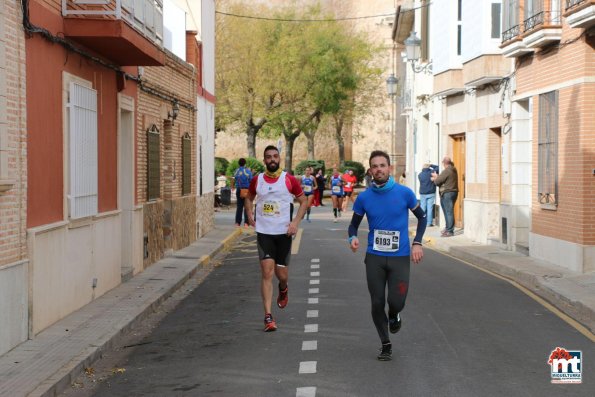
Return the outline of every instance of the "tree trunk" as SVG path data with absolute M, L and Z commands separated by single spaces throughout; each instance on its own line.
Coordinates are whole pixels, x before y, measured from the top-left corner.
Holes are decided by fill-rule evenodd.
M 248 156 L 251 157 L 256 158 L 255 143 L 256 145 L 256 137 L 258 133 L 262 128 L 266 122 L 266 119 L 260 119 L 255 125 L 252 118 L 250 118 L 246 123 L 246 136 Z
M 292 160 L 293 148 L 295 141 L 299 135 L 300 134 L 290 134 L 285 136 L 286 144 L 286 148 L 285 169 L 287 171 L 291 171 L 292 169 Z
M 310 132 L 304 132 L 304 134 L 307 138 L 307 159 L 310 160 L 315 160 L 315 139 L 316 131 L 312 131 Z
M 256 135 L 258 131 L 258 130 L 253 127 L 248 127 L 246 132 L 247 138 L 247 142 L 248 156 L 251 157 L 256 158 L 255 147 Z
M 342 117 L 338 119 L 335 118 L 335 139 L 338 145 L 339 161 L 339 167 L 343 167 L 345 163 L 345 153 L 344 140 L 342 136 L 342 132 L 344 121 Z

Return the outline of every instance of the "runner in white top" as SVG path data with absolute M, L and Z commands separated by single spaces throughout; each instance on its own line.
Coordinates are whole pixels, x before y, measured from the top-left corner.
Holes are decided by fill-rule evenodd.
M 273 146 L 268 146 L 264 152 L 264 162 L 266 166 L 266 172 L 252 179 L 246 201 L 246 207 L 250 224 L 255 227 L 257 235 L 257 244 L 262 274 L 261 291 L 265 315 L 265 332 L 275 331 L 277 327 L 272 315 L 273 275 L 279 280 L 279 294 L 277 300 L 277 306 L 282 309 L 288 304 L 288 270 L 291 248 L 292 237 L 297 233 L 300 222 L 306 212 L 307 200 L 296 178 L 279 169 L 280 159 L 278 149 Z M 297 215 L 292 220 L 292 209 L 294 197 L 300 205 Z M 256 218 L 254 217 L 253 208 L 254 200 L 256 204 Z

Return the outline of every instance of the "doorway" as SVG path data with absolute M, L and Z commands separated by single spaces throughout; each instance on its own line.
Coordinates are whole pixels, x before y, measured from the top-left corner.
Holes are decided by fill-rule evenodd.
M 451 136 L 453 148 L 453 155 L 452 160 L 458 172 L 458 187 L 459 191 L 454 208 L 455 228 L 464 228 L 464 209 L 465 187 L 466 154 L 466 140 L 464 132 L 463 134 Z
M 134 243 L 133 239 L 134 195 L 135 188 L 134 167 L 135 152 L 134 151 L 134 106 L 132 98 L 120 96 L 119 100 L 118 130 L 119 134 L 118 151 L 118 206 L 121 212 L 121 275 L 123 282 L 132 276 L 134 265 L 133 260 L 133 251 Z

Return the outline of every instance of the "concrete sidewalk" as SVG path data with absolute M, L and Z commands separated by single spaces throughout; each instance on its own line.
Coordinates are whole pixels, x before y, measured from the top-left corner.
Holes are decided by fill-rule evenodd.
M 102 352 L 108 349 L 117 338 L 145 318 L 187 280 L 192 277 L 205 277 L 210 271 L 209 261 L 221 250 L 229 247 L 242 232 L 231 225 L 223 227 L 217 220 L 215 229 L 199 240 L 152 265 L 144 271 L 43 331 L 32 340 L 27 341 L 0 357 L 0 396 L 5 397 L 36 396 L 55 396 L 68 387 L 82 371 L 101 356 Z
M 472 241 L 464 236 L 461 231 L 455 231 L 455 236 L 446 238 L 440 236 L 440 227 L 427 228 L 424 238 L 424 245 L 430 248 L 447 253 L 456 258 L 467 262 L 478 267 L 492 272 L 521 285 L 545 300 L 573 319 L 585 326 L 589 338 L 595 342 L 593 334 L 595 330 L 595 273 L 578 274 L 544 261 L 537 260 L 519 253 L 501 249 L 495 246 L 483 245 Z M 409 223 L 416 226 L 416 219 Z

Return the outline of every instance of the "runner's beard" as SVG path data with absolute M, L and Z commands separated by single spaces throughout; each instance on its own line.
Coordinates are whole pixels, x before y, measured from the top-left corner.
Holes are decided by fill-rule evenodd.
M 266 166 L 267 170 L 272 173 L 277 171 L 279 168 L 279 164 L 274 162 L 270 162 L 272 163 L 267 163 Z
M 383 179 L 381 175 L 377 176 L 379 177 L 374 176 L 373 179 L 376 184 L 381 185 L 387 182 L 388 180 L 388 175 L 384 176 L 384 178 Z

